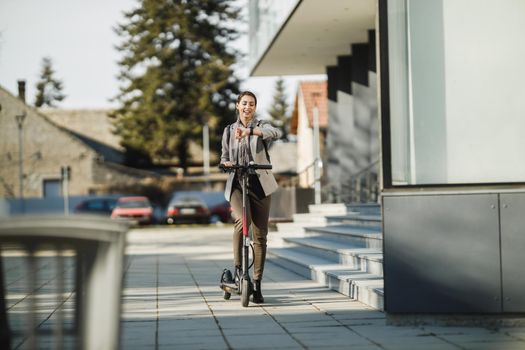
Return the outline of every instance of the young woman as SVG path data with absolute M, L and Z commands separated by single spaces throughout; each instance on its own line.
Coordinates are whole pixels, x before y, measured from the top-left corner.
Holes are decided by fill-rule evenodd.
M 226 166 L 236 164 L 246 164 L 252 160 L 257 164 L 270 164 L 266 142 L 279 138 L 283 135 L 279 129 L 274 128 L 270 123 L 254 118 L 257 102 L 256 95 L 249 91 L 244 91 L 238 96 L 236 107 L 238 118 L 236 122 L 226 128 L 223 133 L 221 163 Z M 262 295 L 261 284 L 265 262 L 271 194 L 277 190 L 278 186 L 272 172 L 268 170 L 256 170 L 256 174 L 249 175 L 248 186 L 248 199 L 247 203 L 248 223 L 251 223 L 252 233 L 252 238 L 254 245 L 254 284 L 253 303 L 263 303 L 264 299 Z M 233 209 L 234 228 L 233 241 L 234 264 L 236 269 L 236 276 L 240 275 L 241 264 L 242 236 L 242 193 L 239 176 L 232 172 L 226 184 L 225 193 L 226 199 L 230 201 Z

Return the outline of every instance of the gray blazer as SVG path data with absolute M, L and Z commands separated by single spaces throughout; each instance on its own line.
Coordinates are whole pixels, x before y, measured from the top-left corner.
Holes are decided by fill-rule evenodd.
M 250 136 L 250 148 L 254 162 L 257 164 L 269 164 L 262 140 L 274 140 L 282 137 L 282 131 L 274 127 L 268 122 L 254 118 L 251 125 L 260 125 L 256 126 L 263 134 L 262 138 L 256 135 Z M 237 121 L 230 130 L 229 143 L 228 140 L 228 126 L 224 129 L 222 140 L 222 145 L 221 164 L 228 161 L 236 163 L 239 144 L 239 140 L 236 139 L 234 133 L 236 127 L 242 125 Z M 278 186 L 271 170 L 258 169 L 256 171 L 262 188 L 266 196 L 276 191 Z M 229 201 L 231 196 L 234 173 L 230 173 L 225 189 L 225 198 Z

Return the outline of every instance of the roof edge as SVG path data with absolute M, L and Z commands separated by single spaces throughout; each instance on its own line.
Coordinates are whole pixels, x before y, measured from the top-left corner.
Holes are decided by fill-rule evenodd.
M 298 0 L 297 4 L 295 6 L 281 26 L 265 49 L 263 53 L 259 58 L 254 66 L 250 69 L 249 76 L 254 76 L 254 72 L 255 72 L 270 50 L 275 43 L 277 39 L 288 23 L 295 13 L 299 7 L 303 2 L 303 0 Z

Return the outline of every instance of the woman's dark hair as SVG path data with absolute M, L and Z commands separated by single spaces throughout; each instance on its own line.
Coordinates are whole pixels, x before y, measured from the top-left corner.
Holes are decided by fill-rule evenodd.
M 250 96 L 254 98 L 255 102 L 255 107 L 257 104 L 257 99 L 254 93 L 246 90 L 247 91 L 242 91 L 239 95 L 237 99 L 237 104 L 240 103 L 241 100 L 243 96 Z

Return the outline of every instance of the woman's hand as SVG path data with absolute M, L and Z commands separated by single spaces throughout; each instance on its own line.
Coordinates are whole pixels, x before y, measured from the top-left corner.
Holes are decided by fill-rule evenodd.
M 243 127 L 239 127 L 235 129 L 235 137 L 236 139 L 240 139 L 244 137 L 246 137 L 251 134 L 251 135 L 256 136 L 261 136 L 263 135 L 261 131 L 257 128 L 253 128 L 253 129 Z
M 239 127 L 235 129 L 235 137 L 236 139 L 240 139 L 244 137 L 246 137 L 250 134 L 250 130 L 249 128 Z
M 224 162 L 221 164 L 225 167 L 232 167 L 234 164 L 232 162 L 228 161 Z

